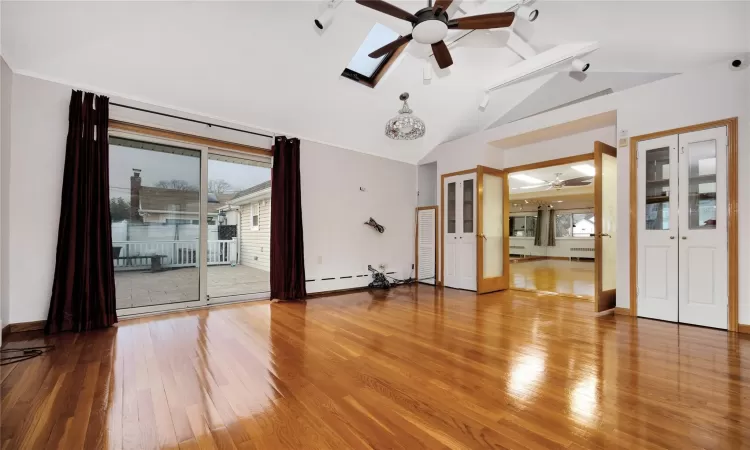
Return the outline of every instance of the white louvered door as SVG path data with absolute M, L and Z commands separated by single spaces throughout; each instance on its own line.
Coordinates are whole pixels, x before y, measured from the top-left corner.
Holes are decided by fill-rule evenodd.
M 419 282 L 435 285 L 436 269 L 436 229 L 437 207 L 421 207 L 417 209 L 416 266 L 416 277 Z

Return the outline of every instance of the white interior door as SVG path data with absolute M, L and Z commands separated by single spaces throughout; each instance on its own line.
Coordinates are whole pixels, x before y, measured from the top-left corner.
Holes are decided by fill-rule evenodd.
M 459 182 L 459 187 L 461 191 L 461 201 L 460 206 L 461 212 L 460 233 L 458 237 L 459 283 L 461 289 L 476 291 L 477 287 L 476 231 L 477 222 L 476 179 L 476 173 L 464 175 Z
M 445 211 L 443 228 L 444 232 L 444 252 L 443 259 L 445 280 L 444 285 L 448 287 L 460 288 L 459 283 L 457 251 L 458 239 L 459 235 L 458 230 L 458 223 L 460 223 L 460 211 L 457 207 L 460 201 L 459 181 L 457 177 L 450 177 L 445 179 L 445 184 L 444 188 L 445 196 Z
M 677 209 L 678 172 L 677 155 L 678 139 L 676 135 L 639 142 L 637 152 L 638 169 L 637 180 L 638 259 L 637 263 L 638 273 L 637 310 L 639 316 L 670 321 L 678 321 L 678 226 Z
M 422 207 L 417 209 L 417 243 L 416 262 L 417 268 L 416 272 L 418 281 L 427 284 L 435 284 L 436 270 L 436 221 L 437 207 Z
M 444 286 L 461 289 L 476 290 L 476 174 L 459 175 L 445 179 L 445 221 L 444 225 L 445 253 L 444 258 L 445 270 Z
M 679 198 L 680 211 L 679 216 L 680 237 L 679 242 L 679 322 L 726 329 L 728 321 L 727 220 L 727 128 L 722 127 L 679 135 L 679 177 L 680 181 Z

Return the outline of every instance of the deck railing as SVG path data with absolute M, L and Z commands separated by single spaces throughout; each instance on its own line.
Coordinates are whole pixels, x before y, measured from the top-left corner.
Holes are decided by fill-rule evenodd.
M 159 241 L 113 241 L 114 267 L 116 271 L 129 270 L 142 270 L 151 268 L 151 256 L 161 256 L 161 266 L 165 268 L 198 267 L 199 247 L 197 240 L 161 240 Z M 230 240 L 208 240 L 207 245 L 207 265 L 228 265 L 236 262 L 239 243 L 237 237 Z

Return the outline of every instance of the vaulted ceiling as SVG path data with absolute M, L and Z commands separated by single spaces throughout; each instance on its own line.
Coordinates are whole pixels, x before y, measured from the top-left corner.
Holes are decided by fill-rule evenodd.
M 427 47 L 412 42 L 374 90 L 339 75 L 376 21 L 402 34 L 410 32 L 409 24 L 345 0 L 337 9 L 334 23 L 322 34 L 314 27 L 313 20 L 325 7 L 324 1 L 176 2 L 2 2 L 2 53 L 14 71 L 216 118 L 413 163 L 440 143 L 513 119 L 512 110 L 527 98 L 534 102 L 515 114 L 555 107 L 535 92 L 555 77 L 554 73 L 496 91 L 486 111 L 477 108 L 485 88 L 500 77 L 504 69 L 522 60 L 504 45 L 508 35 L 502 30 L 473 32 L 450 48 L 455 64 L 448 70 L 438 70 L 430 82 L 423 81 L 422 70 L 430 52 Z M 531 24 L 516 20 L 515 29 L 540 51 L 564 42 L 599 42 L 600 49 L 591 55 L 591 89 L 638 84 L 712 63 L 749 50 L 745 19 L 750 18 L 747 2 L 636 1 L 598 2 L 537 1 L 540 18 Z M 399 93 L 409 91 L 411 106 L 427 125 L 427 135 L 418 141 L 393 141 L 384 136 L 384 124 L 400 108 Z M 451 13 L 460 5 L 469 14 L 504 11 L 515 2 L 456 0 Z M 404 10 L 415 11 L 425 6 L 426 2 L 397 1 Z M 631 71 L 638 74 L 623 81 Z

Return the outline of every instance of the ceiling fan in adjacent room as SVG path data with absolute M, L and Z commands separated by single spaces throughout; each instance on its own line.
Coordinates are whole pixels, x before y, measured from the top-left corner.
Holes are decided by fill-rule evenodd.
M 559 190 L 565 187 L 574 187 L 590 185 L 593 182 L 594 178 L 589 176 L 579 177 L 566 180 L 561 180 L 562 173 L 556 173 L 556 178 L 552 181 L 545 182 L 547 186 L 547 190 L 552 189 Z
M 486 14 L 450 19 L 446 11 L 454 0 L 436 0 L 433 6 L 429 6 L 418 11 L 414 14 L 408 12 L 383 0 L 355 0 L 359 4 L 391 16 L 410 22 L 413 27 L 412 33 L 399 38 L 369 54 L 370 58 L 379 58 L 405 45 L 413 39 L 419 43 L 431 45 L 436 60 L 440 68 L 446 68 L 454 64 L 451 55 L 444 41 L 449 29 L 459 29 L 466 30 L 504 28 L 511 25 L 515 17 L 515 12 L 507 12 Z

